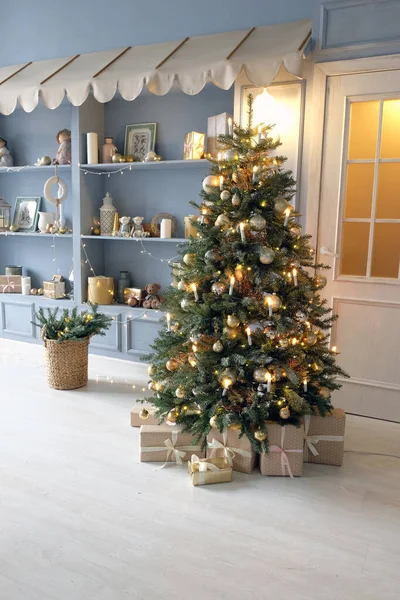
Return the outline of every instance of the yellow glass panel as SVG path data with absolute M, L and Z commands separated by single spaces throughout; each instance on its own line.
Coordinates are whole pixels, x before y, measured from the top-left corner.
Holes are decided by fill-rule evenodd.
M 349 138 L 348 159 L 352 160 L 357 159 L 375 159 L 378 127 L 379 107 L 379 101 L 369 101 L 367 102 L 355 102 L 351 104 L 350 111 L 350 123 Z
M 383 119 L 381 143 L 380 156 L 382 158 L 400 158 L 400 100 L 395 99 L 393 100 L 385 100 L 383 104 Z
M 343 222 L 343 235 L 341 259 L 341 274 L 345 275 L 362 276 L 366 275 L 368 252 L 369 233 L 370 223 L 365 223 Z
M 381 163 L 379 166 L 378 191 L 377 195 L 376 218 L 381 219 L 400 219 L 400 163 Z
M 398 278 L 400 254 L 400 223 L 375 223 L 371 270 L 371 276 L 375 277 Z
M 374 163 L 366 164 L 347 164 L 347 170 L 345 204 L 345 218 L 370 218 L 371 214 L 372 195 L 374 175 Z

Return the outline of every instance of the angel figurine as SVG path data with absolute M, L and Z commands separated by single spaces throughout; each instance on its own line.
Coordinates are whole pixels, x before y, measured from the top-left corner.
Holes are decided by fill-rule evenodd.
M 71 131 L 67 129 L 62 129 L 56 134 L 56 139 L 59 145 L 58 150 L 56 156 L 53 160 L 53 164 L 57 165 L 64 165 L 71 164 Z
M 14 163 L 13 158 L 8 148 L 7 147 L 7 141 L 0 137 L 0 166 L 5 167 L 12 167 Z

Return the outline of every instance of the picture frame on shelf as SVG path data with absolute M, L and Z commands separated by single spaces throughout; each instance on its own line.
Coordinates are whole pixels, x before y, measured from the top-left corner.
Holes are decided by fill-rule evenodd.
M 136 160 L 144 161 L 147 153 L 154 150 L 155 146 L 156 130 L 157 124 L 155 123 L 143 123 L 139 124 L 134 124 L 126 125 L 125 134 L 124 155 L 135 156 Z
M 17 197 L 16 200 L 13 219 L 13 225 L 16 226 L 19 232 L 32 233 L 37 230 L 39 212 L 41 201 L 41 197 L 35 197 Z

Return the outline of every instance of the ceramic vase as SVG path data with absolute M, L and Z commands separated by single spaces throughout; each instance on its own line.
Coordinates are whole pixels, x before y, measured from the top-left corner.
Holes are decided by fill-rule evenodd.
M 111 137 L 105 137 L 105 142 L 102 147 L 102 163 L 112 163 L 112 156 L 118 151 L 117 147 L 113 144 L 113 138 Z
M 103 200 L 103 204 L 100 210 L 100 224 L 101 236 L 111 236 L 113 232 L 114 224 L 114 218 L 116 213 L 116 209 L 113 205 L 113 199 L 110 193 L 107 192 L 105 197 Z
M 38 228 L 41 234 L 42 233 L 46 233 L 46 229 L 47 225 L 53 225 L 56 219 L 56 217 L 55 213 L 47 212 L 39 212 Z

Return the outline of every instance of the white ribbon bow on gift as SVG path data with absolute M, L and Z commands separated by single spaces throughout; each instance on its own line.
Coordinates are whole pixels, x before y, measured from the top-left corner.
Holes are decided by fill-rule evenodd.
M 8 283 L 4 286 L 3 291 L 3 293 L 6 293 L 9 289 L 10 291 L 14 289 L 15 285 L 14 281 L 10 281 L 9 275 L 7 278 Z
M 284 450 L 285 426 L 281 427 L 281 439 L 280 446 L 275 445 L 271 445 L 269 448 L 270 452 L 279 452 L 281 459 L 281 466 L 282 476 L 285 476 L 285 470 L 287 469 L 288 475 L 289 473 L 290 478 L 294 478 L 290 465 L 289 459 L 286 453 L 301 453 L 304 451 L 301 449 L 288 449 Z
M 206 474 L 207 470 L 216 472 L 220 470 L 217 466 L 211 463 L 205 461 L 201 461 L 197 455 L 192 455 L 191 460 L 191 465 L 198 465 L 199 473 L 199 485 L 204 485 L 206 482 Z
M 185 446 L 180 446 L 176 447 L 177 440 L 179 432 L 172 430 L 171 435 L 171 439 L 169 438 L 164 441 L 164 446 L 154 447 L 146 447 L 142 449 L 146 452 L 158 452 L 167 449 L 167 454 L 165 463 L 160 467 L 155 470 L 159 470 L 163 468 L 168 464 L 170 457 L 173 453 L 175 462 L 178 466 L 183 464 L 182 460 L 187 452 L 198 451 L 201 449 L 200 446 L 191 445 Z
M 304 418 L 304 425 L 305 429 L 304 438 L 305 443 L 304 446 L 304 461 L 308 462 L 307 461 L 309 457 L 308 451 L 310 450 L 313 455 L 318 457 L 319 453 L 315 446 L 319 441 L 325 441 L 340 442 L 344 441 L 344 436 L 324 435 L 315 435 L 309 436 L 308 433 L 310 427 L 311 419 L 311 415 L 306 415 Z
M 223 456 L 231 467 L 233 464 L 233 460 L 236 454 L 238 454 L 246 458 L 251 458 L 251 453 L 245 450 L 239 448 L 227 447 L 227 440 L 228 432 L 226 428 L 222 433 L 223 437 L 223 443 L 222 443 L 214 438 L 211 443 L 207 444 L 211 451 L 210 458 L 214 457 L 219 449 L 223 449 Z

